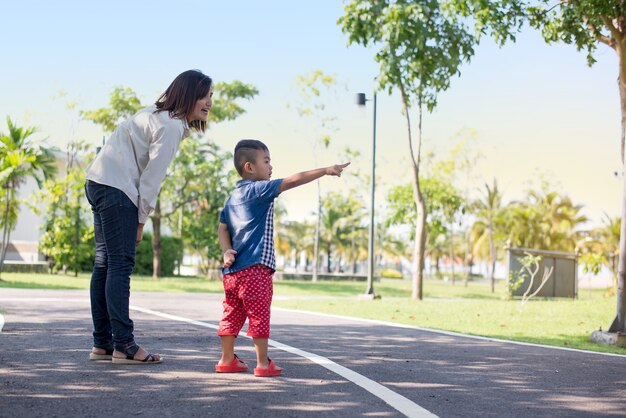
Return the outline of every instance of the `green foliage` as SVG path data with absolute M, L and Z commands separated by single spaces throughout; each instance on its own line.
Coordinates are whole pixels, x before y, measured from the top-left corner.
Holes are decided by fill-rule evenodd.
M 547 43 L 561 42 L 574 45 L 580 51 L 586 51 L 588 66 L 596 62 L 593 56 L 600 42 L 614 49 L 624 34 L 623 26 L 625 9 L 624 4 L 621 0 L 588 0 L 555 2 L 550 0 L 538 0 L 534 1 L 522 0 L 447 0 L 442 3 L 442 8 L 458 18 L 471 18 L 478 38 L 482 35 L 489 35 L 501 46 L 508 40 L 515 41 L 516 35 L 526 23 L 539 30 Z
M 252 85 L 243 83 L 240 81 L 236 80 L 229 83 L 216 83 L 214 87 L 214 102 L 208 119 L 209 123 L 216 123 L 233 120 L 245 113 L 245 109 L 236 102 L 240 99 L 251 100 L 259 93 L 258 89 Z
M 587 253 L 582 255 L 579 259 L 584 273 L 591 273 L 595 276 L 601 271 L 602 265 L 607 262 L 606 258 L 603 254 Z
M 543 36 L 547 43 L 562 42 L 575 45 L 579 51 L 583 50 L 587 51 L 587 62 L 590 67 L 596 62 L 593 54 L 597 48 L 599 41 L 616 48 L 616 33 L 621 32 L 623 37 L 624 3 L 619 0 L 591 0 L 562 2 L 555 8 L 553 3 L 546 0 L 541 0 L 538 5 L 530 5 L 527 10 L 530 25 L 540 29 Z M 612 26 L 618 21 L 623 22 L 617 27 Z
M 43 232 L 39 244 L 39 251 L 46 255 L 54 271 L 64 271 L 71 270 L 76 273 L 91 270 L 95 253 L 95 246 L 90 207 L 84 195 L 85 174 L 84 167 L 76 162 L 89 160 L 92 156 L 86 153 L 87 145 L 80 143 L 71 143 L 68 147 L 67 169 L 64 176 L 47 180 L 42 190 L 36 194 L 36 199 L 41 205 L 32 205 L 32 209 L 37 213 L 43 213 L 44 217 Z
M 56 160 L 52 150 L 40 144 L 31 143 L 32 134 L 36 132 L 35 128 L 22 128 L 17 126 L 7 117 L 8 134 L 0 134 L 0 195 L 2 199 L 0 203 L 0 227 L 2 227 L 2 239 L 0 249 L 0 273 L 3 265 L 7 247 L 10 240 L 10 234 L 17 224 L 21 200 L 18 197 L 18 188 L 30 178 L 34 179 L 40 188 L 44 181 L 55 176 L 57 168 L 55 164 Z
M 422 191 L 426 202 L 428 232 L 434 239 L 441 234 L 446 234 L 448 230 L 447 226 L 453 221 L 455 215 L 463 208 L 464 200 L 459 192 L 448 180 L 438 177 L 426 177 L 421 180 Z M 390 208 L 386 223 L 387 227 L 394 225 L 411 225 L 412 240 L 413 239 L 416 219 L 416 208 L 413 197 L 413 190 L 410 184 L 391 187 L 387 200 Z
M 217 238 L 217 228 L 219 221 L 219 212 L 230 193 L 234 189 L 237 178 L 235 172 L 229 169 L 233 154 L 222 150 L 215 144 L 204 140 L 197 135 L 183 141 L 179 151 L 171 165 L 169 173 L 163 183 L 160 198 L 168 204 L 163 205 L 163 215 L 172 230 L 176 231 L 184 242 L 185 248 L 203 257 L 205 264 L 212 260 L 219 260 L 222 255 Z
M 73 169 L 68 175 L 60 179 L 47 181 L 43 191 L 39 193 L 39 198 L 46 207 L 43 229 L 44 230 L 39 243 L 39 250 L 49 258 L 53 271 L 70 270 L 77 272 L 90 270 L 93 266 L 93 260 L 95 253 L 95 244 L 92 223 L 86 214 L 90 213 L 86 207 L 86 201 L 83 188 L 84 182 L 84 172 L 80 169 Z
M 581 213 L 583 206 L 574 204 L 569 197 L 553 190 L 553 186 L 543 183 L 541 190 L 529 190 L 522 201 L 510 204 L 506 209 L 506 229 L 510 232 L 508 237 L 511 246 L 516 247 L 542 249 L 557 251 L 574 252 L 581 237 L 578 227 L 589 220 Z
M 161 236 L 162 260 L 162 271 L 164 275 L 169 276 L 173 275 L 176 268 L 182 263 L 183 255 L 183 249 L 182 242 L 179 238 L 168 236 Z M 136 257 L 135 266 L 133 270 L 133 274 L 142 275 L 152 275 L 153 267 L 152 233 L 144 233 L 142 240 L 136 249 Z
M 119 86 L 114 88 L 110 95 L 109 104 L 111 106 L 90 111 L 81 111 L 80 114 L 83 119 L 91 121 L 102 126 L 105 132 L 113 132 L 119 123 L 133 115 L 142 108 L 140 101 L 135 93 L 132 89 Z
M 347 194 L 335 192 L 330 193 L 322 199 L 321 224 L 321 234 L 320 239 L 321 244 L 326 250 L 328 257 L 327 272 L 331 272 L 331 259 L 333 255 L 341 256 L 345 255 L 348 260 L 355 262 L 359 257 L 359 253 L 354 251 L 357 243 L 362 244 L 358 246 L 364 246 L 365 242 L 365 229 L 361 224 L 362 220 L 366 213 L 362 201 L 358 199 L 354 190 L 350 190 Z
M 431 112 L 436 106 L 438 93 L 448 88 L 452 77 L 460 73 L 460 66 L 473 55 L 475 40 L 463 23 L 447 13 L 438 0 L 352 0 L 344 7 L 344 15 L 337 21 L 344 33 L 348 35 L 348 42 L 377 48 L 375 59 L 380 65 L 378 80 L 380 89 L 386 90 L 390 93 L 395 88 L 400 89 L 401 93 L 409 99 L 415 99 L 420 107 L 424 104 Z
M 503 45 L 507 40 L 515 41 L 515 37 L 526 21 L 526 1 L 519 0 L 445 0 L 441 2 L 442 4 L 442 9 L 455 21 L 464 19 L 469 17 L 474 26 L 475 38 L 480 39 L 484 35 L 491 36 L 499 45 Z
M 527 277 L 526 273 L 521 270 L 519 271 L 513 271 L 509 272 L 509 278 L 506 284 L 506 288 L 505 299 L 512 299 L 514 292 L 520 288 L 523 284 Z

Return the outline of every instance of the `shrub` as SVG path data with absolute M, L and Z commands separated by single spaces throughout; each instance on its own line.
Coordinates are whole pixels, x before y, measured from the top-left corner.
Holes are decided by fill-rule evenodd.
M 182 242 L 180 238 L 168 236 L 161 236 L 161 259 L 162 274 L 165 276 L 170 276 L 174 274 L 174 271 L 181 262 L 182 264 L 183 252 Z M 133 270 L 133 274 L 150 276 L 153 272 L 152 233 L 144 233 L 143 238 L 136 250 L 136 259 L 135 266 Z
M 396 270 L 392 269 L 384 269 L 380 271 L 380 276 L 384 278 L 403 279 L 403 277 L 402 273 Z

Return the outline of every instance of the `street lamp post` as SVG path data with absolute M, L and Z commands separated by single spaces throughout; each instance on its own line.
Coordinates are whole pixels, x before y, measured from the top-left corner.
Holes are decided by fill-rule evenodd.
M 367 297 L 376 298 L 380 297 L 375 292 L 373 286 L 373 280 L 375 260 L 374 253 L 375 229 L 375 223 L 374 219 L 375 211 L 375 207 L 376 155 L 376 141 L 377 97 L 375 91 L 372 99 L 367 99 L 365 93 L 358 93 L 356 99 L 357 104 L 360 106 L 365 106 L 366 102 L 373 99 L 373 125 L 372 146 L 371 190 L 370 193 L 370 217 L 369 232 L 368 257 L 367 287 L 365 294 Z

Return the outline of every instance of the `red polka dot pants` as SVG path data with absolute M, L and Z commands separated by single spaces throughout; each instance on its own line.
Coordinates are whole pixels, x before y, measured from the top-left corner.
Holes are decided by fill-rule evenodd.
M 254 338 L 270 338 L 270 311 L 273 292 L 273 285 L 272 281 L 273 269 L 262 265 L 256 265 L 234 273 L 224 275 L 223 282 L 225 297 L 223 304 L 223 314 L 218 331 L 218 335 L 238 335 L 247 318 L 249 322 L 247 335 Z

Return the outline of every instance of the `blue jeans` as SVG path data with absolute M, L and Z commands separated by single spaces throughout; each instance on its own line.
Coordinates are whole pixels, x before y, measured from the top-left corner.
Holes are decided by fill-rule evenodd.
M 130 275 L 134 266 L 136 250 L 136 238 L 138 223 L 138 209 L 125 193 L 118 189 L 88 180 L 85 186 L 86 195 L 93 211 L 96 252 L 90 288 L 91 307 L 94 330 L 94 347 L 107 349 L 113 347 L 122 353 L 135 346 L 133 331 L 133 321 L 129 318 Z

